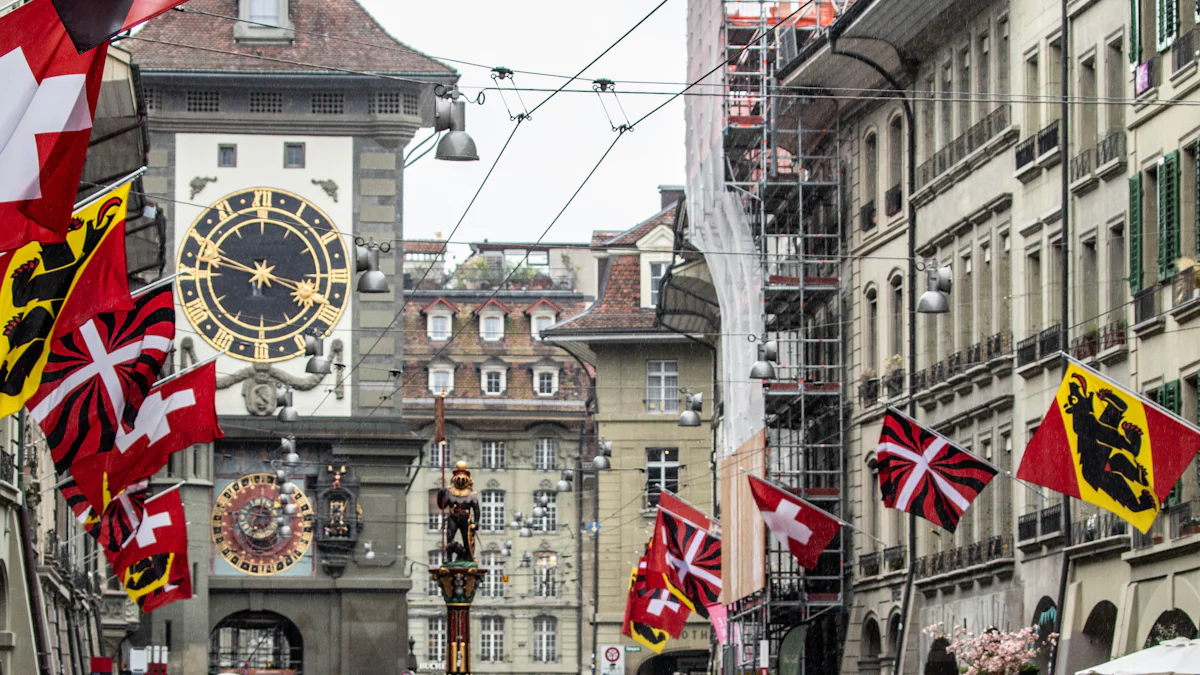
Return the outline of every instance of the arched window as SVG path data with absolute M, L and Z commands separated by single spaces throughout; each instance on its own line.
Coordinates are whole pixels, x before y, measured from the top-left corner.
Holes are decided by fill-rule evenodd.
M 890 282 L 890 311 L 891 317 L 889 355 L 902 355 L 904 342 L 904 313 L 903 278 L 899 275 L 895 275 Z
M 875 289 L 871 287 L 866 294 L 866 322 L 863 364 L 864 370 L 875 370 L 878 366 L 879 361 L 878 354 L 878 317 L 879 311 L 877 293 Z
M 1103 663 L 1110 659 L 1117 618 L 1117 607 L 1110 601 L 1100 601 L 1091 611 L 1085 623 L 1082 633 L 1084 641 L 1072 641 L 1071 651 L 1071 661 L 1076 670 L 1083 669 Z
M 263 611 L 243 611 L 227 616 L 219 622 L 210 635 L 209 672 L 240 671 L 247 668 L 253 671 L 257 669 L 273 669 L 272 672 L 303 672 L 303 640 L 299 629 L 287 618 L 273 612 Z
M 862 634 L 862 654 L 863 658 L 874 659 L 878 658 L 882 649 L 881 638 L 878 624 L 875 619 L 871 618 L 864 623 Z
M 1184 638 L 1193 639 L 1197 637 L 1197 627 L 1184 611 L 1177 609 L 1171 609 L 1160 614 L 1149 632 L 1143 648 L 1153 647 L 1164 641 L 1180 637 Z
M 535 618 L 533 623 L 534 631 L 533 658 L 534 662 L 549 663 L 557 661 L 557 619 L 550 616 L 540 616 Z
M 1050 654 L 1049 637 L 1054 632 L 1058 609 L 1055 602 L 1047 596 L 1043 596 L 1036 605 L 1032 623 L 1037 627 L 1039 648 L 1035 663 L 1042 672 L 1048 672 Z
M 903 150 L 905 143 L 903 121 L 901 115 L 896 115 L 889 121 L 888 140 L 888 190 L 886 198 L 886 212 L 889 217 L 900 212 L 902 204 L 903 190 L 902 186 L 904 181 Z
M 863 180 L 864 190 L 863 201 L 865 205 L 875 202 L 877 198 L 878 180 L 878 140 L 875 133 L 871 132 L 866 137 L 864 143 L 863 170 Z

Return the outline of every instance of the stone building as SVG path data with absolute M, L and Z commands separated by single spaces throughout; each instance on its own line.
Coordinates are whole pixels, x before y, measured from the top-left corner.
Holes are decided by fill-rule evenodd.
M 519 259 L 491 266 L 481 257 L 467 259 L 449 274 L 442 287 L 426 284 L 404 291 L 404 360 L 401 389 L 405 420 L 427 438 L 433 438 L 434 397 L 445 395 L 447 452 L 428 444 L 406 500 L 410 522 L 403 550 L 405 569 L 411 570 L 410 617 L 419 672 L 437 673 L 445 670 L 446 610 L 443 598 L 426 571 L 442 562 L 441 512 L 436 505 L 436 491 L 445 484 L 442 472 L 465 460 L 481 498 L 482 514 L 477 533 L 477 563 L 488 570 L 472 607 L 473 669 L 479 673 L 576 673 L 580 670 L 582 539 L 579 519 L 581 491 L 560 493 L 555 489 L 564 471 L 576 471 L 591 431 L 588 410 L 593 394 L 588 370 L 579 362 L 541 340 L 544 329 L 584 309 L 584 298 L 569 277 L 554 278 L 539 266 L 517 265 Z M 510 527 L 519 511 L 525 517 L 529 538 Z M 507 250 L 528 250 L 526 244 L 495 244 Z M 540 519 L 533 516 L 535 505 L 546 510 Z

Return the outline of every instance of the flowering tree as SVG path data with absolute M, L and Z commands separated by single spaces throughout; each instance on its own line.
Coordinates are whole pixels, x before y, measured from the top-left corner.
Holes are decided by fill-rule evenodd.
M 946 633 L 941 622 L 925 628 L 923 632 L 935 640 L 942 639 L 949 643 L 946 649 L 947 653 L 953 654 L 960 662 L 965 664 L 964 675 L 1015 675 L 1019 672 L 1030 667 L 1042 646 L 1056 643 L 1057 634 L 1051 633 L 1045 641 L 1039 641 L 1037 627 L 1033 625 L 1014 632 L 1001 631 L 993 628 L 977 635 L 959 626 L 955 626 L 951 633 Z

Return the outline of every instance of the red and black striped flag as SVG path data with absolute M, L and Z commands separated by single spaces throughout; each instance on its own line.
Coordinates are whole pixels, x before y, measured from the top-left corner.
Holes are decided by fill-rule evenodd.
M 703 617 L 708 618 L 707 606 L 717 603 L 722 589 L 721 540 L 706 529 L 659 507 L 660 518 L 656 527 L 654 547 L 662 543 L 665 547 L 665 559 L 667 564 L 666 581 L 668 588 L 692 610 Z
M 889 409 L 884 418 L 877 453 L 880 486 L 884 506 L 913 513 L 951 532 L 955 530 L 961 516 L 992 478 L 998 473 L 997 469 L 982 459 L 958 447 L 939 435 L 893 409 Z
M 140 525 L 148 495 L 147 490 L 149 480 L 144 480 L 128 487 L 121 493 L 110 499 L 106 500 L 102 516 L 97 517 L 97 511 L 90 506 L 82 491 L 73 479 L 69 479 L 60 486 L 64 499 L 82 528 L 97 541 L 110 560 L 121 550 L 122 545 L 134 535 Z
M 181 4 L 187 0 L 51 0 L 76 49 L 81 53 L 93 48 L 119 33 L 135 26 Z

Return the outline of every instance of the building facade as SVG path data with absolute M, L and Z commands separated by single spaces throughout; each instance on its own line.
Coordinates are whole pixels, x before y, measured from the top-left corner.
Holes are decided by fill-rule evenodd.
M 195 599 L 155 611 L 133 642 L 169 648 L 172 673 L 212 673 L 244 668 L 275 668 L 287 672 L 351 673 L 364 671 L 397 673 L 415 664 L 408 645 L 406 592 L 414 585 L 398 555 L 406 539 L 406 492 L 423 440 L 400 420 L 399 396 L 387 373 L 403 368 L 403 339 L 388 331 L 401 312 L 402 154 L 415 132 L 432 124 L 432 89 L 455 81 L 454 71 L 398 43 L 354 0 L 227 3 L 203 0 L 149 22 L 129 44 L 142 76 L 152 146 L 144 187 L 165 212 L 169 268 L 178 273 L 177 367 L 217 357 L 217 409 L 226 437 L 208 447 L 196 446 L 176 454 L 154 482 L 164 486 L 179 483 L 188 516 Z M 278 500 L 278 469 L 296 485 L 298 514 L 287 528 L 250 526 L 254 512 Z M 356 243 L 380 245 L 379 267 L 391 284 L 385 292 L 356 293 Z M 332 372 L 307 372 L 304 342 L 314 336 L 320 339 Z M 330 50 L 314 33 L 337 34 L 355 44 Z M 282 393 L 299 418 L 291 423 L 276 420 Z M 284 463 L 287 437 L 294 437 L 299 461 Z
M 445 396 L 446 451 L 426 445 L 418 474 L 407 494 L 408 531 L 402 555 L 414 581 L 408 606 L 419 672 L 445 672 L 446 608 L 442 595 L 426 571 L 442 564 L 442 514 L 435 497 L 458 460 L 466 462 L 481 500 L 481 520 L 477 529 L 476 562 L 488 571 L 472 605 L 473 667 L 479 673 L 578 673 L 580 668 L 582 626 L 581 584 L 585 569 L 581 560 L 580 491 L 558 493 L 556 487 L 564 471 L 577 471 L 582 451 L 591 437 L 589 408 L 593 394 L 589 373 L 581 363 L 542 341 L 542 331 L 586 306 L 571 276 L 552 277 L 540 264 L 526 265 L 522 256 L 511 260 L 470 257 L 435 285 L 431 279 L 405 292 L 403 396 L 404 419 L 432 439 L 435 397 Z M 506 251 L 531 250 L 516 243 L 502 245 Z M 511 527 L 519 513 L 527 530 Z

